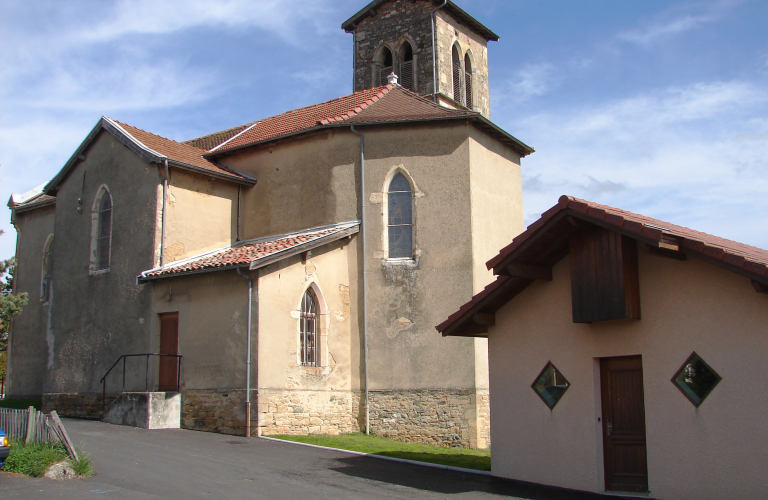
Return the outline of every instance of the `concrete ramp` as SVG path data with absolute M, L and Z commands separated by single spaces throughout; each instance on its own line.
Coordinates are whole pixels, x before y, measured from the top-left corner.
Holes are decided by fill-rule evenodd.
M 181 394 L 177 392 L 127 392 L 120 395 L 107 409 L 102 416 L 101 420 L 108 423 L 150 429 L 157 429 L 180 428 L 181 416 Z

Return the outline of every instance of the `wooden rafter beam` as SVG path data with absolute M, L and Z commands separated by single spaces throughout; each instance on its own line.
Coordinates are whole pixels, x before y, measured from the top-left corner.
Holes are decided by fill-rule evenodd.
M 764 284 L 755 280 L 751 280 L 752 284 L 754 288 L 757 293 L 768 294 L 768 285 Z

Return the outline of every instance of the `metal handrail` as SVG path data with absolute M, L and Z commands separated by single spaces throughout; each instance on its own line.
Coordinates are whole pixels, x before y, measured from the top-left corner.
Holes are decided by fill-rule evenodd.
M 102 412 L 103 414 L 106 409 L 106 379 L 113 369 L 118 365 L 121 360 L 123 361 L 123 374 L 122 389 L 121 393 L 125 393 L 126 371 L 126 359 L 132 357 L 139 357 L 146 356 L 145 385 L 145 391 L 148 392 L 148 382 L 149 356 L 165 357 L 172 357 L 177 358 L 177 392 L 180 392 L 180 375 L 181 359 L 183 356 L 179 355 L 152 353 L 146 353 L 144 354 L 137 354 L 121 355 L 100 380 L 103 389 Z

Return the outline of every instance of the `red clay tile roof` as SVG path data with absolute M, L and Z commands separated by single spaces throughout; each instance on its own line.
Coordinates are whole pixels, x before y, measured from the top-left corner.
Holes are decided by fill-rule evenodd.
M 208 151 L 228 140 L 241 132 L 253 123 L 249 123 L 225 130 L 213 133 L 197 138 L 185 141 L 183 143 Z
M 547 246 L 567 246 L 567 235 L 558 224 L 560 219 L 568 216 L 608 228 L 647 243 L 663 244 L 665 249 L 677 247 L 685 254 L 703 259 L 761 283 L 763 287 L 768 285 L 768 250 L 747 245 L 627 211 L 563 195 L 556 205 L 548 210 L 496 256 L 487 262 L 488 269 L 493 269 L 495 274 L 502 274 L 506 266 L 519 258 L 528 261 L 533 253 L 543 258 L 534 264 L 550 266 L 567 253 L 567 248 L 549 249 L 534 246 L 538 240 Z M 435 328 L 441 332 L 451 331 L 466 323 L 477 312 L 495 311 L 529 285 L 532 280 L 500 275 L 496 280 Z
M 143 272 L 139 277 L 140 282 L 154 279 L 194 273 L 243 267 L 249 267 L 253 269 L 295 254 L 295 250 L 306 251 L 315 244 L 319 245 L 331 242 L 357 232 L 359 225 L 356 221 L 307 230 L 300 232 L 248 241 L 243 242 L 167 265 L 163 268 L 158 268 Z
M 138 128 L 118 121 L 112 120 L 138 141 L 148 148 L 166 157 L 171 161 L 178 162 L 212 172 L 218 175 L 244 181 L 246 177 L 231 170 L 224 166 L 203 157 L 206 151 L 188 144 L 177 142 L 151 133 Z
M 325 126 L 343 124 L 393 122 L 481 116 L 477 112 L 444 108 L 398 85 L 390 84 L 361 91 L 336 99 L 294 110 L 255 122 L 238 135 L 211 151 L 215 155 L 263 142 Z

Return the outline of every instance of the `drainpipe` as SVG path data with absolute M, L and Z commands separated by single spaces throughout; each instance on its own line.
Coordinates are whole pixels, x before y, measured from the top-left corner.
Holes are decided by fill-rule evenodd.
M 356 30 L 352 32 L 353 38 L 353 81 L 352 92 L 354 93 L 356 89 L 356 66 L 357 68 L 356 61 Z
M 446 6 L 448 0 L 444 0 L 443 4 L 432 10 L 430 15 L 431 19 L 432 39 L 432 47 L 433 69 L 433 100 L 436 104 L 437 100 L 437 70 L 436 63 L 437 65 L 436 50 L 436 43 L 435 16 L 436 12 Z
M 246 418 L 246 422 L 245 437 L 251 437 L 251 408 L 250 393 L 251 371 L 251 338 L 252 316 L 253 279 L 241 272 L 241 268 L 237 268 L 237 273 L 248 281 L 248 309 L 247 332 L 247 352 L 246 363 L 247 367 L 246 380 L 246 400 L 245 404 Z
M 366 263 L 367 251 L 366 237 L 365 206 L 365 146 L 364 135 L 355 129 L 353 124 L 350 131 L 360 136 L 361 189 L 361 221 L 362 253 L 363 275 L 363 334 L 364 356 L 364 375 L 365 397 L 365 425 L 366 435 L 370 435 L 369 408 L 369 382 L 368 359 L 367 312 L 367 267 Z
M 160 260 L 160 267 L 163 268 L 165 263 L 165 241 L 166 219 L 166 209 L 169 172 L 168 160 L 167 157 L 164 161 L 165 172 L 165 176 L 163 184 L 162 216 L 161 223 L 161 237 Z
M 237 223 L 236 232 L 236 242 L 239 242 L 241 238 L 240 237 L 241 233 L 240 229 L 241 219 L 241 195 L 242 185 L 238 185 L 238 189 L 237 212 L 237 218 L 236 225 Z

